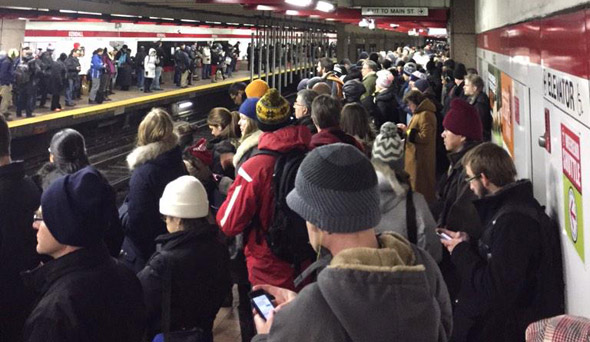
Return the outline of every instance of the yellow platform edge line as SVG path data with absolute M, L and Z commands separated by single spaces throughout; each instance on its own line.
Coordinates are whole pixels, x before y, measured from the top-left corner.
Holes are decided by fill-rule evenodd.
M 96 115 L 120 107 L 124 107 L 132 105 L 138 105 L 144 103 L 152 102 L 156 100 L 206 90 L 217 88 L 232 84 L 238 82 L 245 82 L 250 80 L 249 76 L 240 78 L 214 83 L 181 89 L 174 90 L 123 100 L 100 104 L 88 107 L 78 108 L 55 113 L 46 114 L 36 117 L 22 119 L 8 122 L 9 128 L 16 128 L 52 120 L 68 118 L 74 118 L 78 116 Z M 259 78 L 263 78 L 270 76 L 287 73 L 292 71 L 297 72 L 302 68 L 297 68 L 269 74 L 261 74 Z M 258 75 L 255 75 L 253 79 L 259 79 Z

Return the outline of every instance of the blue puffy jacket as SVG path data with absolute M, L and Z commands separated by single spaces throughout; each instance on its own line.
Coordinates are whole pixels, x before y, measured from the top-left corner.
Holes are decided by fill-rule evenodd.
M 94 78 L 98 78 L 102 75 L 104 66 L 102 60 L 101 56 L 97 54 L 93 54 L 91 64 L 91 77 Z
M 5 57 L 1 59 L 0 60 L 0 85 L 9 85 L 13 83 L 14 81 L 14 74 L 13 61 L 9 57 Z

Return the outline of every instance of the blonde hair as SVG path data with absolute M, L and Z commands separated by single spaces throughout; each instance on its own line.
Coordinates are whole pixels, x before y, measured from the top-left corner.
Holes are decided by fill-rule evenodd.
M 247 121 L 246 127 L 244 131 L 240 140 L 240 142 L 242 142 L 247 138 L 254 133 L 259 130 L 255 120 L 251 118 L 246 116 L 246 123 Z
M 237 140 L 240 136 L 238 123 L 239 119 L 239 112 L 231 112 L 227 109 L 222 107 L 217 107 L 212 109 L 209 113 L 207 120 L 207 124 L 211 126 L 217 126 L 221 128 L 220 137 L 235 140 Z
M 164 108 L 152 108 L 150 112 L 146 115 L 140 124 L 138 129 L 137 144 L 139 146 L 143 146 L 151 143 L 170 140 L 174 139 L 173 126 L 173 122 L 169 113 Z

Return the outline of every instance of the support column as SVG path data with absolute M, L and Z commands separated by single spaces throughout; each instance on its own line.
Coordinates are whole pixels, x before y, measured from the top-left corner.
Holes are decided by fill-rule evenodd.
M 464 63 L 467 68 L 472 67 L 476 67 L 476 45 L 475 22 L 475 5 L 473 0 L 451 0 L 450 13 L 449 28 L 451 57 L 457 62 Z
M 24 43 L 26 21 L 22 20 L 12 19 L 0 19 L 0 50 L 8 51 L 9 49 L 14 48 L 20 51 L 23 41 Z
M 350 49 L 349 48 L 351 37 L 350 38 L 351 33 L 347 32 L 344 24 L 337 24 L 337 60 L 339 61 L 344 58 L 348 58 Z

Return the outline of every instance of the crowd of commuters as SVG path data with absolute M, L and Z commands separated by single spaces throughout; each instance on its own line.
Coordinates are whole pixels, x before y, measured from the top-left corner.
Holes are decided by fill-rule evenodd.
M 60 97 L 65 98 L 65 107 L 74 107 L 84 92 L 88 91 L 88 103 L 92 104 L 110 101 L 109 95 L 113 95 L 116 85 L 123 91 L 128 91 L 133 84 L 141 91 L 148 92 L 162 89 L 160 85 L 164 64 L 169 59 L 174 65 L 174 82 L 177 87 L 184 88 L 201 79 L 209 79 L 213 82 L 232 76 L 232 72 L 237 70 L 239 55 L 239 42 L 234 45 L 215 43 L 207 43 L 201 46 L 182 44 L 176 47 L 172 56 L 168 56 L 160 40 L 147 50 L 145 46 L 139 46 L 138 51 L 132 54 L 128 46 L 98 48 L 87 57 L 84 47 L 76 43 L 71 50 L 66 53 L 57 53 L 51 43 L 44 51 L 40 49 L 35 51 L 25 46 L 21 50 L 13 49 L 0 52 L 0 113 L 10 120 L 9 108 L 14 105 L 17 117 L 21 117 L 24 110 L 26 117 L 32 117 L 35 108 L 46 108 L 47 97 L 51 95 L 50 111 L 58 112 L 62 110 Z
M 6 122 L 0 119 L 0 205 L 6 209 L 0 215 L 0 274 L 2 278 L 0 336 L 12 341 L 162 341 L 171 337 L 213 342 L 213 323 L 218 310 L 232 297 L 231 284 L 237 284 L 239 321 L 242 341 L 524 341 L 528 324 L 563 313 L 563 285 L 559 231 L 533 196 L 531 181 L 518 179 L 513 161 L 504 149 L 488 141 L 492 120 L 482 90 L 481 77 L 428 48 L 415 51 L 411 47 L 384 54 L 364 54 L 356 64 L 319 59 L 316 77 L 302 80 L 293 105 L 262 80 L 231 85 L 229 93 L 238 111 L 215 107 L 206 117 L 213 139 L 179 139 L 180 128 L 163 108 L 152 108 L 138 127 L 137 146 L 127 157 L 131 178 L 127 197 L 117 212 L 113 189 L 89 162 L 83 136 L 72 128 L 59 131 L 51 139 L 49 161 L 32 179 L 25 176 L 23 162 L 10 159 L 10 135 Z M 249 291 L 266 292 L 275 307 L 264 316 L 250 305 Z M 446 152 L 442 161 L 437 154 L 441 146 Z

